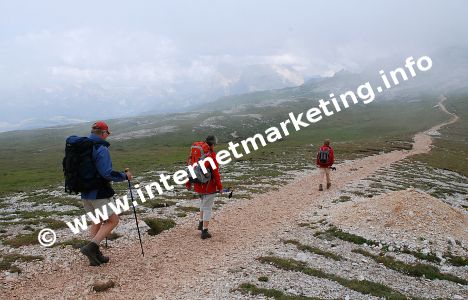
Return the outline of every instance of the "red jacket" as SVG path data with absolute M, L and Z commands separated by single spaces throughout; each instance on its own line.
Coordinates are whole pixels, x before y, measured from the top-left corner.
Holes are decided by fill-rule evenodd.
M 223 190 L 223 187 L 221 182 L 218 163 L 216 159 L 216 152 L 212 151 L 209 156 L 212 158 L 215 163 L 217 169 L 211 170 L 212 175 L 211 179 L 208 183 L 202 184 L 198 183 L 194 183 L 194 191 L 200 194 L 209 194 L 216 193 Z M 211 165 L 209 161 L 205 161 L 205 165 L 207 169 L 211 169 Z M 191 189 L 191 184 L 188 180 L 186 184 L 187 189 Z
M 317 166 L 322 167 L 326 167 L 324 168 L 330 167 L 333 165 L 334 161 L 334 151 L 331 147 L 324 145 L 323 145 L 319 150 L 317 154 L 316 163 Z M 328 162 L 325 164 L 320 163 L 319 158 L 320 151 L 323 149 L 326 150 L 328 147 L 329 149 L 329 155 Z

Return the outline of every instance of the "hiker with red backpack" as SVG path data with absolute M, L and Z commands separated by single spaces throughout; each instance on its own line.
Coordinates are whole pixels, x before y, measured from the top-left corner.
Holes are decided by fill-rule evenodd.
M 326 176 L 326 184 L 328 190 L 331 186 L 330 175 L 330 171 L 332 166 L 334 162 L 334 151 L 330 145 L 330 139 L 325 139 L 323 146 L 319 150 L 317 154 L 316 163 L 317 167 L 319 167 L 320 181 L 319 187 L 319 191 L 323 191 L 323 183 Z
M 223 193 L 223 187 L 221 182 L 218 163 L 216 159 L 216 154 L 213 147 L 217 144 L 217 140 L 215 136 L 209 135 L 204 142 L 202 141 L 193 143 L 190 155 L 187 162 L 189 166 L 194 166 L 195 162 L 197 165 L 193 168 L 196 175 L 193 177 L 189 176 L 189 180 L 186 184 L 187 189 L 190 190 L 193 184 L 195 192 L 199 194 L 200 198 L 200 208 L 198 230 L 201 230 L 201 239 L 211 238 L 212 236 L 208 231 L 208 229 L 215 197 L 217 193 Z M 204 168 L 207 172 L 203 172 Z M 204 167 L 200 166 L 201 163 Z

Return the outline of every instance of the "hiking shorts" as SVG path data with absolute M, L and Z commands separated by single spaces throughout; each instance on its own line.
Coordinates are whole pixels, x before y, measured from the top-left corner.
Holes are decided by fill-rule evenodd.
M 212 209 L 214 202 L 214 201 L 216 194 L 207 194 L 205 195 L 201 195 L 200 206 L 200 211 L 204 212 L 203 213 L 203 221 L 210 221 L 211 217 Z
M 90 200 L 82 199 L 83 205 L 86 212 L 90 212 L 94 214 L 96 208 L 97 209 L 101 209 L 105 204 L 109 216 L 113 214 L 114 213 L 112 209 L 113 208 L 110 208 L 108 204 L 112 202 L 113 203 L 114 203 L 114 199 L 112 197 L 110 198 L 98 199 L 94 199 Z
M 330 181 L 330 168 L 328 167 L 320 167 L 319 169 L 319 173 L 321 177 L 322 182 L 325 176 L 326 178 L 327 183 L 331 182 Z

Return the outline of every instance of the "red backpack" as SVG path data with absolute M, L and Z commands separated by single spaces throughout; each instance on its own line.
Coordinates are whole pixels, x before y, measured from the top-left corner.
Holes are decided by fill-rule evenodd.
M 211 152 L 211 148 L 206 142 L 202 141 L 197 141 L 192 144 L 190 154 L 187 160 L 187 165 L 192 165 L 197 162 L 206 158 Z M 195 179 L 189 175 L 189 181 L 192 183 L 202 183 L 200 184 L 206 183 L 211 180 L 211 174 L 210 169 L 205 175 L 199 165 L 198 165 L 193 168 L 196 175 Z

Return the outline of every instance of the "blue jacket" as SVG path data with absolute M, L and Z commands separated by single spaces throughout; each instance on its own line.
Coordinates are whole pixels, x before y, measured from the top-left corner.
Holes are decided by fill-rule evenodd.
M 93 149 L 93 159 L 98 172 L 105 180 L 117 182 L 125 181 L 128 178 L 124 172 L 117 172 L 112 169 L 112 163 L 108 147 L 111 145 L 105 141 L 105 144 Z M 81 193 L 81 199 L 93 200 L 98 199 L 104 197 L 98 196 L 104 191 L 98 190 L 94 190 L 86 193 Z M 103 139 L 97 135 L 91 134 L 88 138 L 95 141 L 103 141 Z

